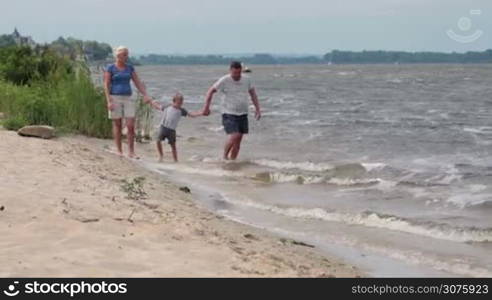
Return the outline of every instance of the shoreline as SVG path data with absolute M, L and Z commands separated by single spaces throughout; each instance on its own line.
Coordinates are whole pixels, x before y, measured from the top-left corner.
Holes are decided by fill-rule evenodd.
M 180 190 L 177 185 L 127 159 L 122 159 L 104 150 L 113 141 L 77 136 L 65 136 L 50 140 L 20 137 L 17 133 L 0 128 L 0 160 L 1 164 L 0 203 L 4 208 L 0 213 L 0 262 L 3 266 L 0 273 L 4 277 L 262 277 L 356 277 L 367 276 L 353 266 L 347 265 L 339 258 L 327 256 L 319 250 L 278 237 L 264 230 L 237 223 L 208 211 L 192 200 L 191 195 Z M 127 199 L 128 194 L 122 190 L 123 179 L 130 181 L 139 177 L 145 177 L 143 187 L 148 196 L 138 200 Z

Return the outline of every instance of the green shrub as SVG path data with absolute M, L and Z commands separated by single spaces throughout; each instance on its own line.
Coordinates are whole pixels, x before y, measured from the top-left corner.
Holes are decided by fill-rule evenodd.
M 2 125 L 5 129 L 10 130 L 16 131 L 21 128 L 27 125 L 27 121 L 21 117 L 11 117 L 13 118 L 8 118 L 4 120 L 2 120 Z
M 50 125 L 61 129 L 99 138 L 107 138 L 111 136 L 111 124 L 107 117 L 107 111 L 102 89 L 95 87 L 91 79 L 88 69 L 84 63 L 72 61 L 58 56 L 48 49 L 27 50 L 26 48 L 0 49 L 0 91 L 0 111 L 4 112 L 9 119 L 16 120 L 22 120 L 24 124 L 33 125 Z M 9 58 L 8 60 L 2 55 L 6 53 Z M 19 123 L 12 121 L 14 125 Z

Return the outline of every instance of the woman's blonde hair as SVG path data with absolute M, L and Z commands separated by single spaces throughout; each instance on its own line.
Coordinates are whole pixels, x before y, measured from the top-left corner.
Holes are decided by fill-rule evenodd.
M 116 58 L 118 54 L 122 52 L 129 52 L 129 49 L 125 46 L 118 46 L 118 47 L 114 49 L 114 55 Z

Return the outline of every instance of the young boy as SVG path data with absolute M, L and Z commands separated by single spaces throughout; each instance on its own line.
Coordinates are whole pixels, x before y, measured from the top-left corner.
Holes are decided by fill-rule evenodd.
M 173 97 L 173 101 L 171 105 L 163 105 L 156 101 L 152 101 L 152 105 L 153 107 L 162 111 L 162 116 L 159 128 L 157 140 L 157 149 L 159 153 L 159 162 L 163 162 L 163 151 L 161 142 L 166 139 L 167 139 L 172 149 L 173 158 L 176 163 L 178 160 L 176 145 L 176 129 L 180 119 L 183 116 L 195 117 L 203 115 L 202 112 L 189 112 L 182 107 L 184 100 L 183 94 L 178 93 Z

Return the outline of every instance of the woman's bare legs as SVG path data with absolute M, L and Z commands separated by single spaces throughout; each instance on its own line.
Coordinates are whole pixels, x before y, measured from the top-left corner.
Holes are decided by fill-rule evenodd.
M 135 154 L 134 148 L 135 142 L 135 118 L 126 118 L 127 134 L 128 143 L 129 151 L 129 157 L 132 158 L 137 158 Z
M 122 146 L 121 135 L 122 137 L 122 119 L 113 119 L 112 122 L 112 126 L 113 136 L 115 143 L 116 148 L 119 155 L 123 155 Z

